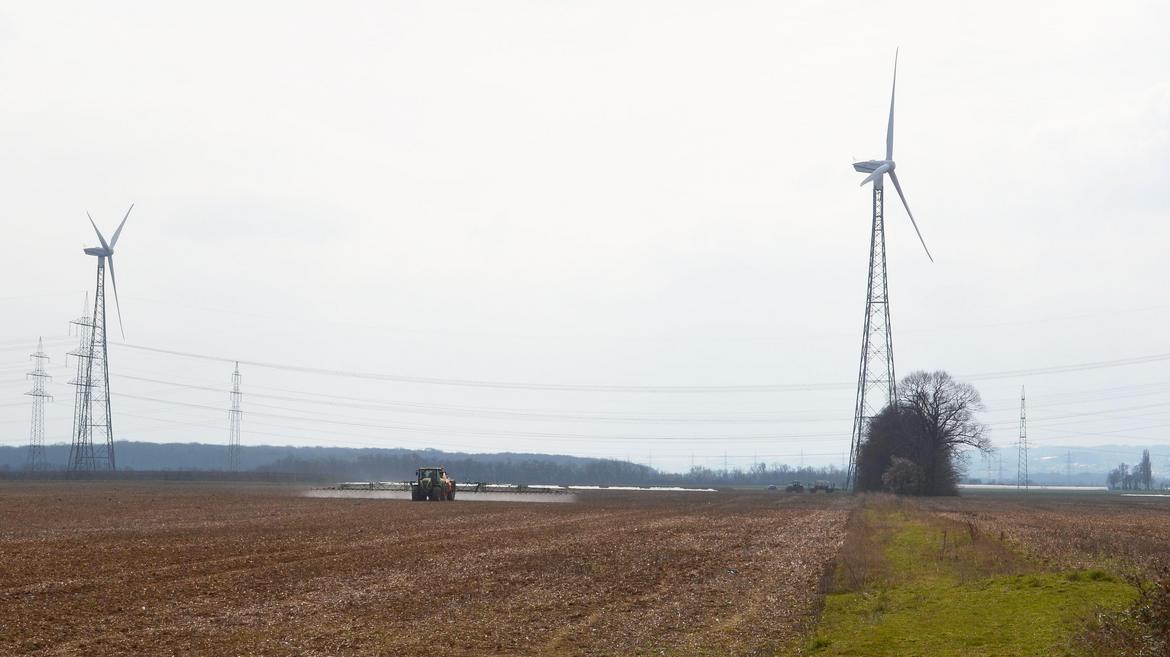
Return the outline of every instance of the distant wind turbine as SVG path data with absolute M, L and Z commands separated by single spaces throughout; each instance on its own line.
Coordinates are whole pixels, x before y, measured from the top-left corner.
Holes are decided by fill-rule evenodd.
M 74 322 L 84 331 L 81 348 L 71 354 L 79 359 L 77 378 L 70 382 L 76 387 L 75 395 L 74 430 L 68 466 L 69 471 L 116 470 L 109 385 L 105 291 L 105 271 L 108 266 L 116 304 L 120 331 L 124 340 L 113 258 L 116 245 L 133 205 L 132 204 L 108 243 L 87 211 L 86 213 L 102 246 L 84 248 L 84 253 L 98 258 L 95 300 L 92 317 L 84 317 Z
M 102 246 L 83 249 L 86 254 L 98 257 L 99 285 L 104 282 L 100 274 L 104 268 L 105 262 L 108 261 L 111 281 L 114 293 L 119 324 L 120 334 L 125 338 L 120 311 L 120 302 L 118 297 L 114 264 L 114 249 L 129 215 L 133 208 L 133 204 L 131 204 L 126 214 L 108 243 L 96 225 L 91 215 L 87 212 L 88 217 Z

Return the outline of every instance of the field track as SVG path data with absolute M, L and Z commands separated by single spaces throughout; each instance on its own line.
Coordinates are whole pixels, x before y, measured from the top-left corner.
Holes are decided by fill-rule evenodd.
M 770 654 L 797 639 L 814 615 L 819 586 L 842 541 L 849 500 L 843 496 L 786 496 L 761 492 L 705 493 L 595 493 L 568 504 L 480 503 L 414 503 L 392 500 L 312 499 L 292 487 L 205 483 L 0 483 L 0 655 L 288 655 L 481 654 Z

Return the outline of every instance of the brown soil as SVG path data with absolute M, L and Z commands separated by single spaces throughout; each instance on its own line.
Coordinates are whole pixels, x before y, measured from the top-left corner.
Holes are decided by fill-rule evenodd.
M 990 494 L 934 499 L 925 503 L 927 507 L 953 520 L 972 524 L 986 534 L 1000 538 L 1030 557 L 1055 568 L 1081 568 L 1104 567 L 1145 575 L 1158 563 L 1170 563 L 1170 501 L 1165 498 L 1124 497 L 1104 494 L 1074 494 L 1030 493 L 1023 495 Z
M 849 500 L 843 496 L 788 496 L 760 492 L 692 493 L 596 493 L 571 504 L 475 503 L 412 503 L 407 501 L 309 498 L 292 488 L 243 485 L 57 482 L 0 484 L 0 655 L 449 655 L 770 654 L 797 639 L 815 612 L 818 585 L 841 547 Z

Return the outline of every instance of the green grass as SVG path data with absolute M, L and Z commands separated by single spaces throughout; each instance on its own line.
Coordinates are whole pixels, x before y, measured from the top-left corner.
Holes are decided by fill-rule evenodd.
M 807 647 L 809 655 L 835 655 L 951 657 L 984 655 L 1009 656 L 1058 656 L 1085 616 L 1096 606 L 1120 608 L 1134 598 L 1133 587 L 1115 580 L 1092 580 L 1055 573 L 991 578 L 978 583 L 955 585 L 936 579 L 868 592 L 829 594 L 818 631 Z
M 982 537 L 958 524 L 932 521 L 924 514 L 898 509 L 866 508 L 864 517 L 875 543 L 884 547 L 879 573 L 861 590 L 849 590 L 828 594 L 819 625 L 799 654 L 821 657 L 851 655 L 869 657 L 1046 656 L 1067 654 L 1070 638 L 1094 608 L 1121 608 L 1135 598 L 1135 588 L 1099 570 L 1064 573 L 1040 572 L 1028 564 L 1014 561 L 1013 555 L 995 541 Z

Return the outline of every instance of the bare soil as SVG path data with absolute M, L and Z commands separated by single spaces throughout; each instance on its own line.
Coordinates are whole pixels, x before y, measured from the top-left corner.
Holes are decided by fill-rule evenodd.
M 951 498 L 940 498 L 924 502 L 925 506 L 950 519 L 978 527 L 980 531 L 1003 540 L 1031 558 L 1054 568 L 1087 568 L 1104 567 L 1145 576 L 1159 563 L 1170 563 L 1170 499 L 1082 493 L 1061 494 L 1047 493 L 1012 494 L 990 493 Z
M 819 586 L 837 556 L 851 499 L 841 496 L 791 496 L 765 492 L 584 494 L 571 504 L 477 503 L 414 503 L 396 500 L 311 498 L 292 487 L 228 484 L 80 482 L 0 483 L 0 655 L 461 655 L 772 654 L 797 640 L 815 616 Z

